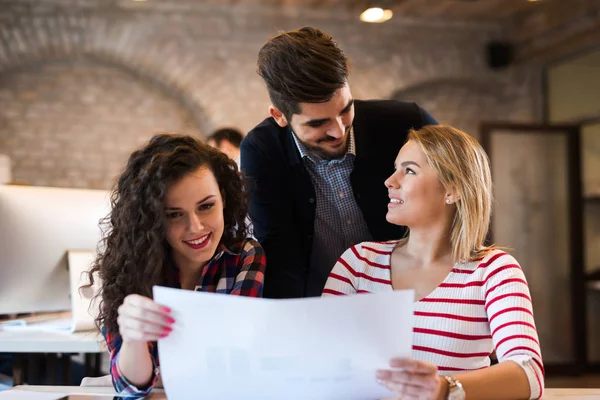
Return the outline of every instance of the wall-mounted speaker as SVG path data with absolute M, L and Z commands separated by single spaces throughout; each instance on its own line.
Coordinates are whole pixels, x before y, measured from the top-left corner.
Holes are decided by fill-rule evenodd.
M 489 42 L 486 47 L 487 57 L 487 62 L 489 67 L 494 69 L 498 69 L 505 68 L 509 66 L 513 60 L 514 52 L 513 45 L 507 42 L 493 41 L 495 42 Z

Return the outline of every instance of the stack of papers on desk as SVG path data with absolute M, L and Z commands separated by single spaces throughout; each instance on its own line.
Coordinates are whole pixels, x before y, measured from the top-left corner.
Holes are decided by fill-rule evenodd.
M 411 357 L 414 291 L 398 291 L 386 293 L 336 297 L 272 300 L 187 291 L 154 286 L 154 299 L 159 303 L 171 308 L 175 322 L 172 333 L 158 343 L 161 374 L 168 399 L 199 398 L 227 400 L 234 399 L 370 400 L 394 396 L 387 389 L 376 383 L 375 373 L 378 368 L 388 368 L 391 357 Z

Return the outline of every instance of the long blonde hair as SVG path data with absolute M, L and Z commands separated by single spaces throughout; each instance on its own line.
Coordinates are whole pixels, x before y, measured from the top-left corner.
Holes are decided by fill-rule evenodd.
M 438 125 L 430 125 L 417 130 L 411 130 L 408 135 L 408 139 L 418 143 L 423 151 L 430 165 L 436 172 L 438 177 L 446 190 L 452 191 L 457 196 L 455 213 L 451 228 L 451 239 L 454 262 L 468 262 L 480 259 L 495 247 L 486 247 L 484 243 L 489 229 L 493 202 L 491 173 L 489 159 L 481 145 L 471 136 L 453 127 Z

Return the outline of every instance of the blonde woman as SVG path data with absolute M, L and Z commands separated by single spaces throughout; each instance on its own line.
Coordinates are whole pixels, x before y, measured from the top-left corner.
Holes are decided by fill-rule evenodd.
M 395 162 L 395 172 L 385 182 L 390 198 L 386 219 L 391 223 L 409 227 L 407 238 L 388 242 L 365 242 L 352 247 L 343 254 L 331 272 L 323 295 L 338 295 L 381 292 L 403 289 L 415 289 L 413 350 L 411 359 L 392 359 L 389 369 L 378 371 L 376 379 L 403 399 L 439 400 L 446 399 L 533 399 L 541 397 L 544 385 L 544 370 L 528 285 L 519 264 L 512 256 L 497 248 L 483 246 L 489 226 L 492 204 L 492 184 L 488 157 L 477 141 L 465 133 L 451 127 L 427 126 L 417 131 L 411 131 Z M 490 367 L 490 355 L 495 352 L 500 363 Z

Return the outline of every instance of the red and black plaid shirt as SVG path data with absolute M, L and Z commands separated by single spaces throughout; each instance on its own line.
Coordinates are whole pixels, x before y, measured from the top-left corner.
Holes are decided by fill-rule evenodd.
M 203 270 L 195 290 L 200 291 L 252 297 L 262 297 L 266 259 L 262 248 L 259 243 L 252 239 L 246 239 L 239 247 L 239 252 L 232 251 L 221 245 L 216 254 Z M 129 382 L 119 370 L 117 362 L 122 342 L 121 337 L 117 334 L 108 333 L 103 330 L 110 356 L 111 365 L 110 369 L 114 387 L 117 393 L 124 395 L 143 396 L 150 392 L 158 377 L 158 355 L 156 343 L 147 343 L 152 357 L 154 372 L 151 383 L 147 388 L 140 389 Z M 179 270 L 174 267 L 169 273 L 168 286 L 180 288 Z

